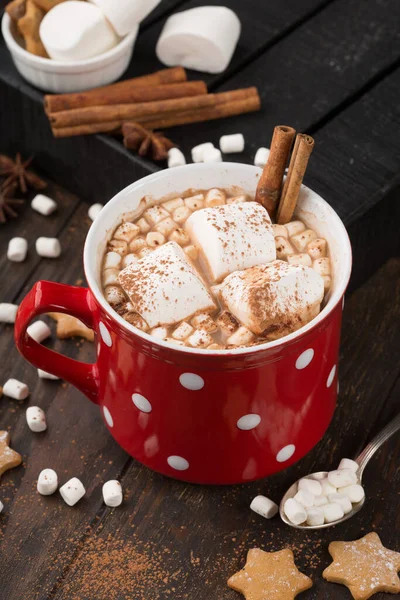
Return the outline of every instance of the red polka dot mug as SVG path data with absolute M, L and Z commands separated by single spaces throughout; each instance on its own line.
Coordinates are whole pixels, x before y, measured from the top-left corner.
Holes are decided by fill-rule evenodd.
M 333 415 L 337 393 L 337 370 L 343 297 L 351 273 L 351 248 L 345 228 L 338 216 L 326 202 L 306 187 L 302 187 L 296 215 L 328 241 L 333 269 L 333 285 L 325 307 L 314 320 L 298 331 L 278 340 L 253 347 L 218 351 L 209 351 L 170 345 L 135 328 L 118 315 L 106 302 L 100 287 L 101 258 L 109 235 L 118 223 L 120 214 L 137 211 L 142 197 L 159 199 L 173 193 L 179 194 L 190 188 L 234 187 L 254 195 L 260 171 L 257 167 L 230 163 L 218 164 L 193 164 L 152 174 L 124 189 L 106 205 L 90 229 L 84 249 L 84 264 L 88 288 L 80 288 L 43 281 L 38 281 L 20 305 L 15 328 L 16 345 L 29 362 L 73 384 L 99 406 L 110 433 L 125 450 L 143 464 L 163 474 L 190 482 L 213 484 L 232 484 L 263 478 L 292 464 L 306 454 L 321 439 Z M 96 333 L 97 362 L 92 365 L 81 363 L 56 353 L 34 341 L 25 331 L 34 316 L 50 311 L 65 312 L 81 320 Z

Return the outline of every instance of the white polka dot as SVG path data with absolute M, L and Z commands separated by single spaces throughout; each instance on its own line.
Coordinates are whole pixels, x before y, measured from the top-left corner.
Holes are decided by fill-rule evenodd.
M 181 385 L 187 389 L 194 391 L 198 391 L 204 387 L 205 383 L 202 377 L 193 373 L 183 373 L 179 378 Z
M 112 340 L 109 332 L 103 322 L 100 322 L 99 325 L 100 332 L 103 342 L 109 347 L 113 346 L 112 345 Z
M 183 457 L 177 456 L 172 456 L 168 457 L 167 461 L 170 467 L 176 470 L 181 471 L 187 470 L 189 467 L 189 462 L 185 459 Z
M 305 351 L 297 358 L 295 366 L 296 366 L 296 369 L 301 370 L 305 368 L 310 364 L 313 359 L 314 355 L 314 349 L 310 348 Z
M 247 414 L 240 418 L 237 422 L 237 427 L 240 429 L 245 431 L 253 429 L 259 425 L 261 421 L 261 417 L 257 414 Z
M 336 364 L 331 370 L 328 377 L 326 384 L 326 386 L 329 388 L 331 386 L 335 376 L 336 370 Z
M 136 407 L 141 411 L 145 413 L 150 413 L 152 410 L 152 406 L 150 402 L 142 395 L 135 392 L 132 396 L 132 400 Z
M 105 420 L 109 427 L 112 428 L 114 425 L 113 419 L 111 414 L 108 408 L 107 407 L 103 407 L 103 412 Z
M 292 457 L 294 453 L 296 448 L 293 444 L 291 444 L 284 447 L 278 452 L 276 456 L 276 460 L 279 462 L 284 462 L 288 460 Z

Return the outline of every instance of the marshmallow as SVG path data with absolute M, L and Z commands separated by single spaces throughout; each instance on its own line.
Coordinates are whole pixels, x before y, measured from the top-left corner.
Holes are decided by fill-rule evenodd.
M 146 243 L 151 247 L 156 247 L 161 246 L 166 242 L 165 238 L 163 234 L 159 232 L 149 232 L 146 237 Z
M 107 286 L 111 286 L 117 284 L 118 284 L 118 278 L 119 270 L 117 269 L 108 269 L 104 271 L 103 276 L 103 285 L 107 287 Z
M 167 218 L 161 221 L 154 226 L 154 229 L 158 232 L 167 237 L 175 229 L 177 224 L 174 222 L 172 218 L 168 217 Z
M 326 471 L 322 471 L 320 472 L 316 472 L 311 474 L 307 476 L 310 480 L 311 479 L 319 481 L 328 477 L 328 472 Z
M 210 315 L 205 313 L 200 313 L 195 316 L 191 321 L 191 325 L 198 329 L 201 329 L 209 333 L 217 330 L 218 326 Z
M 0 303 L 0 322 L 11 324 L 15 322 L 16 317 L 18 309 L 18 305 L 16 305 L 9 303 Z
M 128 253 L 128 246 L 126 242 L 125 241 L 117 240 L 110 240 L 108 244 L 108 248 L 112 251 L 120 254 L 122 256 L 121 257 Z M 134 240 L 134 242 L 138 241 L 139 240 Z M 142 240 L 144 243 L 145 244 L 144 240 Z
M 50 58 L 54 60 L 71 62 L 82 61 L 100 55 L 118 44 L 118 38 L 116 34 L 100 8 L 92 4 L 75 0 L 71 0 L 54 6 L 44 17 L 40 25 L 39 33 L 42 42 Z
M 63 499 L 69 506 L 73 506 L 85 495 L 86 491 L 83 485 L 80 480 L 75 477 L 71 479 L 60 488 L 59 491 Z
M 358 471 L 359 467 L 359 466 L 357 462 L 351 459 L 345 458 L 343 458 L 340 462 L 339 467 L 338 465 L 338 470 L 347 469 L 349 469 L 356 473 Z
M 3 393 L 4 395 L 17 400 L 22 400 L 26 399 L 29 395 L 29 389 L 27 385 L 15 379 L 11 378 L 3 385 Z
M 204 161 L 204 152 L 207 151 L 214 149 L 214 145 L 210 142 L 206 142 L 198 145 L 192 148 L 191 152 L 192 160 L 195 163 L 199 163 Z
M 186 164 L 186 160 L 184 154 L 177 148 L 171 148 L 168 152 L 168 167 L 171 168 L 179 166 L 182 166 Z
M 233 196 L 227 199 L 226 204 L 233 204 L 246 202 L 248 201 L 248 197 L 245 195 L 240 195 L 238 196 Z
M 164 327 L 155 327 L 150 333 L 150 334 L 158 339 L 162 339 L 164 340 L 168 335 L 168 330 Z
M 275 236 L 275 241 L 277 257 L 280 260 L 287 260 L 289 256 L 295 254 L 295 251 L 288 238 L 283 236 Z
M 231 10 L 222 6 L 205 6 L 195 8 L 172 15 L 166 22 L 156 46 L 156 53 L 159 60 L 169 66 L 182 66 L 186 68 L 212 73 L 221 73 L 226 69 L 231 59 L 240 36 L 241 24 L 236 14 Z
M 122 258 L 120 254 L 116 252 L 111 251 L 106 253 L 103 266 L 104 269 L 115 268 L 119 268 L 121 263 L 121 258 Z
M 315 496 L 321 495 L 322 491 L 322 489 L 320 483 L 316 480 L 305 478 L 303 478 L 299 480 L 298 484 L 298 488 L 299 490 L 303 490 L 311 493 Z
M 298 253 L 300 254 L 288 255 L 287 260 L 289 264 L 297 265 L 301 265 L 309 267 L 313 267 L 313 265 L 312 261 L 310 257 L 307 253 Z M 319 272 L 318 269 L 314 269 L 318 272 Z
M 123 292 L 119 286 L 109 286 L 105 288 L 105 296 L 110 305 L 114 307 L 117 307 L 125 302 L 126 298 Z
M 184 246 L 190 242 L 190 239 L 188 235 L 184 229 L 178 227 L 173 230 L 169 237 L 169 241 L 171 241 L 175 242 L 181 246 Z
M 294 497 L 294 499 L 306 508 L 308 508 L 314 506 L 315 497 L 311 492 L 304 490 L 299 490 Z
M 358 483 L 357 476 L 353 470 L 346 468 L 341 469 L 335 470 L 328 473 L 328 479 L 331 484 L 337 488 L 346 486 Z
M 123 222 L 116 230 L 113 235 L 113 239 L 125 241 L 129 244 L 133 239 L 139 235 L 140 231 L 139 227 L 133 223 L 129 222 Z
M 46 417 L 44 412 L 41 408 L 36 406 L 31 406 L 26 411 L 26 420 L 29 427 L 31 431 L 36 432 L 42 432 L 46 430 L 47 426 Z
M 273 518 L 277 513 L 279 509 L 278 505 L 268 498 L 261 495 L 257 495 L 252 501 L 250 505 L 250 509 L 261 516 L 268 519 Z
M 39 378 L 43 379 L 54 380 L 59 380 L 60 378 L 52 374 L 40 369 L 37 369 Z
M 4 508 L 4 504 L 0 501 L 0 514 L 2 512 Z
M 174 340 L 183 341 L 193 333 L 193 328 L 190 324 L 186 322 L 182 322 L 172 333 L 172 337 Z
M 331 270 L 330 258 L 326 257 L 322 257 L 315 260 L 314 260 L 312 264 L 314 269 L 322 276 L 330 276 Z
M 238 153 L 243 152 L 245 145 L 245 140 L 243 134 L 239 133 L 238 134 L 234 134 L 222 136 L 219 143 L 220 149 L 223 153 Z
M 285 501 L 284 506 L 284 511 L 289 520 L 294 524 L 298 525 L 305 522 L 307 518 L 307 514 L 305 508 L 297 501 L 293 498 L 290 498 Z
M 15 262 L 23 262 L 26 257 L 28 249 L 28 243 L 26 239 L 21 237 L 15 237 L 10 240 L 8 247 L 7 253 L 7 257 L 10 261 Z
M 188 338 L 188 342 L 190 346 L 197 348 L 206 348 L 214 342 L 213 338 L 204 330 L 198 329 Z
M 136 223 L 140 230 L 142 234 L 145 234 L 149 232 L 151 228 L 145 218 L 141 218 Z M 164 205 L 166 204 L 165 202 Z
M 339 504 L 335 503 L 328 503 L 321 507 L 324 515 L 324 519 L 325 523 L 329 523 L 334 522 L 343 518 L 344 514 L 343 508 Z
M 312 269 L 307 267 L 291 265 L 285 262 L 277 260 L 268 264 L 264 264 L 233 273 L 226 278 L 223 283 L 221 293 L 222 298 L 227 308 L 238 320 L 255 334 L 264 334 L 274 338 L 286 335 L 296 330 L 307 323 L 319 313 L 320 307 L 324 294 L 323 279 Z
M 329 482 L 328 477 L 325 478 L 320 480 L 321 487 L 322 491 L 322 494 L 326 496 L 331 493 L 335 493 L 337 490 L 337 488 Z
M 285 229 L 286 227 L 289 236 L 291 237 L 306 230 L 305 224 L 300 221 L 292 221 L 286 224 L 285 225 Z
M 202 209 L 193 213 L 186 222 L 186 228 L 194 245 L 198 247 L 204 258 L 205 265 L 213 282 L 219 282 L 230 273 L 275 260 L 276 255 L 274 237 L 268 212 L 260 204 L 253 202 L 247 202 Z
M 39 237 L 36 241 L 36 251 L 39 256 L 49 258 L 58 258 L 61 253 L 61 246 L 59 240 L 56 238 Z
M 302 252 L 306 250 L 308 244 L 313 240 L 317 238 L 316 232 L 310 229 L 309 229 L 296 234 L 291 237 L 291 242 L 298 252 Z
M 220 150 L 216 148 L 212 148 L 212 149 L 207 148 L 203 153 L 203 162 L 205 163 L 214 162 L 212 163 L 218 162 L 222 162 L 222 155 Z
M 254 334 L 245 327 L 241 326 L 228 338 L 226 342 L 229 347 L 229 345 L 236 346 L 240 346 L 250 343 L 254 338 Z
M 146 210 L 145 214 L 147 221 L 149 221 L 152 226 L 154 226 L 161 221 L 169 217 L 170 213 L 161 206 L 156 205 L 151 207 Z
M 364 490 L 362 486 L 358 484 L 354 484 L 339 488 L 338 489 L 339 494 L 344 495 L 348 497 L 351 503 L 357 503 L 363 500 L 365 496 Z
M 58 486 L 58 478 L 57 474 L 54 470 L 50 469 L 45 469 L 40 472 L 37 483 L 37 491 L 42 495 L 46 496 L 51 495 L 57 490 Z
M 286 238 L 288 237 L 288 233 L 285 226 L 283 225 L 276 224 L 272 224 L 273 234 L 274 232 L 274 237 L 282 237 Z
M 123 37 L 132 32 L 136 32 L 140 23 L 147 17 L 162 0 L 89 0 L 94 4 L 98 6 L 104 13 L 119 36 Z
M 311 242 L 307 246 L 307 251 L 310 256 L 312 260 L 315 260 L 326 256 L 327 248 L 327 243 L 325 239 L 321 238 L 317 238 Z
M 314 505 L 315 507 L 319 507 L 324 505 L 328 503 L 328 501 L 327 497 L 323 495 L 318 495 L 320 496 L 315 496 L 314 501 Z
M 307 517 L 307 525 L 312 526 L 316 526 L 323 525 L 324 523 L 324 513 L 322 509 L 317 507 L 311 507 L 306 509 Z
M 255 155 L 254 161 L 254 165 L 261 168 L 264 168 L 267 163 L 270 152 L 269 148 L 264 147 L 260 147 L 257 151 Z
M 105 504 L 110 507 L 116 507 L 120 506 L 123 500 L 123 494 L 121 485 L 119 481 L 115 480 L 110 480 L 105 483 L 102 488 L 103 499 Z
M 190 245 L 184 248 L 185 255 L 186 254 L 187 255 L 189 259 L 193 261 L 197 260 L 198 256 L 198 251 L 196 247 L 192 245 Z
M 217 188 L 213 188 L 208 191 L 206 195 L 205 200 L 206 207 L 212 207 L 224 205 L 226 200 L 226 196 L 225 192 Z
M 91 220 L 94 221 L 100 213 L 103 208 L 103 205 L 99 203 L 98 203 L 91 205 L 88 210 L 88 215 Z
M 57 208 L 57 203 L 52 199 L 42 194 L 37 194 L 31 203 L 31 207 L 36 211 L 45 216 L 48 216 L 54 212 Z
M 39 320 L 31 324 L 27 329 L 27 334 L 33 339 L 37 342 L 40 343 L 51 335 L 51 330 L 49 326 L 43 321 Z
M 216 307 L 210 295 L 193 267 L 187 262 L 185 254 L 179 245 L 174 242 L 168 242 L 140 260 L 126 267 L 119 275 L 119 281 L 121 286 L 130 299 L 134 309 L 152 328 L 157 326 L 178 323 L 191 317 L 199 312 L 212 312 Z
M 352 504 L 348 496 L 344 494 L 338 493 L 333 493 L 328 495 L 328 499 L 330 503 L 336 503 L 340 505 L 342 507 L 344 514 L 348 514 L 352 509 Z

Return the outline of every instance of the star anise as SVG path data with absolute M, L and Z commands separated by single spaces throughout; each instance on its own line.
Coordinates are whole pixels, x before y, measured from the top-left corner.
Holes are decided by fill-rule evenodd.
M 25 161 L 22 161 L 21 153 L 17 153 L 15 161 L 5 155 L 0 155 L 0 175 L 7 177 L 2 187 L 6 187 L 16 181 L 20 188 L 23 193 L 27 192 L 29 186 L 36 190 L 41 190 L 47 187 L 47 183 L 34 173 L 28 169 L 34 157 L 31 157 Z
M 168 150 L 169 150 L 177 145 L 167 138 L 160 132 L 154 132 L 145 128 L 139 124 L 130 122 L 125 122 L 122 127 L 122 131 L 124 138 L 123 142 L 126 148 L 137 151 L 140 156 L 145 156 L 150 155 L 153 160 L 158 161 L 165 160 L 168 155 Z
M 5 186 L 4 183 L 0 190 L 0 223 L 3 224 L 7 222 L 7 218 L 17 218 L 18 216 L 17 212 L 12 208 L 19 205 L 24 204 L 24 200 L 18 199 L 13 198 L 13 195 L 17 188 L 17 183 L 15 182 Z

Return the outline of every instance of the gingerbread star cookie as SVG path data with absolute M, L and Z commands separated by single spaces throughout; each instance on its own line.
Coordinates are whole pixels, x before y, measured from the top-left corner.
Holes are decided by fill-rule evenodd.
M 89 341 L 94 341 L 94 331 L 90 329 L 79 320 L 73 316 L 62 313 L 55 313 L 53 312 L 48 314 L 51 318 L 57 322 L 56 334 L 59 339 L 65 339 L 75 337 L 79 337 L 84 338 Z
M 232 576 L 227 582 L 229 587 L 243 594 L 246 600 L 292 600 L 300 593 L 312 587 L 312 580 L 298 571 L 294 561 L 293 551 L 286 549 L 276 552 L 268 552 L 255 548 L 248 551 L 246 564 L 243 569 Z
M 329 581 L 347 586 L 355 600 L 366 600 L 378 592 L 400 593 L 400 580 L 397 574 L 400 569 L 400 553 L 388 549 L 383 546 L 379 537 L 375 532 L 371 532 L 360 539 L 352 542 L 344 542 L 340 541 L 332 542 L 329 546 L 329 551 L 333 559 L 332 564 L 324 570 L 323 577 Z
M 22 460 L 21 455 L 16 452 L 9 447 L 10 439 L 10 434 L 6 431 L 0 431 L 0 477 L 4 472 L 21 464 Z

